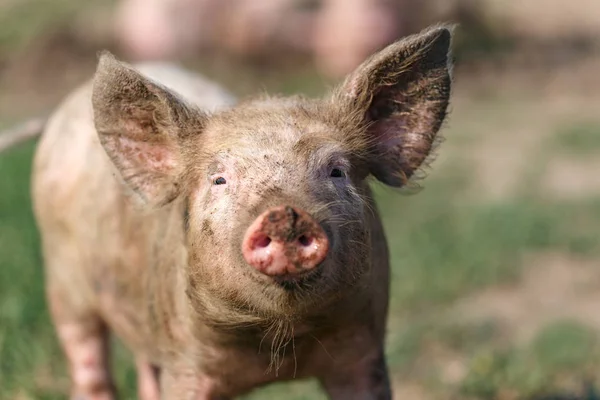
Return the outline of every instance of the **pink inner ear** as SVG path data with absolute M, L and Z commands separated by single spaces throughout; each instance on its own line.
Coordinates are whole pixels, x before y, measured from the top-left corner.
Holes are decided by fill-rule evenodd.
M 167 143 L 161 142 L 156 143 L 133 140 L 123 136 L 119 136 L 117 145 L 119 156 L 122 157 L 122 162 L 129 167 L 148 172 L 168 173 L 176 167 L 176 162 L 172 151 Z

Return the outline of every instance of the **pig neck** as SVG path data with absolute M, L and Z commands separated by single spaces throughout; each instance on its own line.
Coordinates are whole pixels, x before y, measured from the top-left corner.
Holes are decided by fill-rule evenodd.
M 296 338 L 307 336 L 313 340 L 315 336 L 328 333 L 341 327 L 355 325 L 369 325 L 370 321 L 362 320 L 372 314 L 365 310 L 371 306 L 370 302 L 371 296 L 368 286 L 362 285 L 354 288 L 342 288 L 327 299 L 319 298 L 319 303 L 306 304 L 296 310 L 291 309 L 275 314 L 261 314 L 249 307 L 232 304 L 230 299 L 224 299 L 204 288 L 199 287 L 194 288 L 195 295 L 190 303 L 190 311 L 193 322 L 193 330 L 197 336 L 201 337 L 203 342 L 207 342 L 229 346 L 233 344 L 239 347 L 249 347 L 255 350 L 259 342 L 274 340 L 278 332 L 284 330 Z
M 277 339 L 277 334 L 284 330 L 292 337 L 299 339 L 306 337 L 312 340 L 316 337 L 328 334 L 345 326 L 369 325 L 370 321 L 363 321 L 363 316 L 369 316 L 370 312 L 362 312 L 370 306 L 368 296 L 363 290 L 358 289 L 349 293 L 343 297 L 339 297 L 325 306 L 320 306 L 316 312 L 300 316 L 271 315 L 271 316 L 253 314 L 244 310 L 236 309 L 226 302 L 219 299 L 213 299 L 210 295 L 204 296 L 205 300 L 199 304 L 195 304 L 192 308 L 193 331 L 196 336 L 201 337 L 203 342 L 225 346 L 234 345 L 238 347 L 247 347 L 255 350 L 261 341 L 264 344 Z

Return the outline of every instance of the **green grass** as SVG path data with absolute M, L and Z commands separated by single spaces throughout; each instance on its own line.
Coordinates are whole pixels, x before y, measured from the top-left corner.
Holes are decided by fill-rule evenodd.
M 423 192 L 415 196 L 403 196 L 393 195 L 384 189 L 376 192 L 381 206 L 385 212 L 384 224 L 390 237 L 391 255 L 395 266 L 393 275 L 395 291 L 393 301 L 401 308 L 418 312 L 429 305 L 434 306 L 451 301 L 467 291 L 489 284 L 514 280 L 521 270 L 520 259 L 523 252 L 554 248 L 586 254 L 597 251 L 600 241 L 594 230 L 584 221 L 597 221 L 600 216 L 600 202 L 593 200 L 567 203 L 553 202 L 533 197 L 525 197 L 501 203 L 479 203 L 467 200 L 460 194 L 465 191 L 466 183 L 446 174 L 435 180 L 428 181 Z
M 575 123 L 565 124 L 559 127 L 556 131 L 555 137 L 556 145 L 562 150 L 576 154 L 581 154 L 596 155 L 600 149 L 600 122 L 596 120 L 586 120 Z
M 8 394 L 26 387 L 37 398 L 50 398 L 54 389 L 50 387 L 46 388 L 44 383 L 36 384 L 35 380 L 41 376 L 63 366 L 45 307 L 45 303 L 39 241 L 31 210 L 29 192 L 29 179 L 31 167 L 31 156 L 33 145 L 29 144 L 18 148 L 0 157 L 0 361 L 0 397 L 6 398 Z M 52 385 L 51 378 L 47 384 Z
M 469 373 L 461 388 L 462 394 L 488 398 L 493 398 L 503 392 L 517 393 L 521 398 L 548 395 L 559 390 L 560 384 L 570 380 L 579 383 L 590 378 L 589 371 L 598 368 L 600 361 L 600 348 L 597 333 L 586 327 L 567 320 L 552 323 L 542 330 L 532 342 L 526 346 L 510 346 L 506 348 L 485 348 L 478 351 L 472 356 Z M 575 370 L 580 374 L 572 374 Z
M 91 0 L 84 3 L 71 0 L 56 0 L 50 1 L 44 0 L 0 0 L 0 2 L 5 1 L 8 5 L 0 4 L 0 46 L 0 54 L 17 51 L 26 45 L 28 41 L 47 31 L 63 24 L 68 24 L 76 13 L 94 6 L 110 6 L 115 0 Z
M 521 257 L 524 252 L 551 249 L 595 256 L 600 247 L 597 232 L 600 215 L 600 201 L 592 199 L 575 203 L 555 202 L 530 196 L 495 204 L 467 200 L 463 194 L 468 181 L 459 169 L 438 174 L 425 183 L 425 190 L 416 195 L 404 196 L 376 184 L 375 193 L 383 213 L 393 261 L 392 302 L 389 331 L 388 355 L 393 374 L 427 381 L 431 388 L 441 385 L 434 369 L 414 373 L 415 364 L 433 343 L 439 343 L 452 351 L 470 357 L 469 375 L 461 388 L 463 394 L 483 396 L 498 391 L 500 387 L 510 387 L 522 394 L 532 394 L 547 382 L 566 372 L 582 371 L 597 360 L 595 339 L 589 332 L 572 325 L 560 325 L 547 328 L 528 348 L 520 349 L 498 347 L 498 331 L 493 324 L 466 325 L 440 317 L 440 310 L 466 294 L 489 285 L 517 281 L 522 270 Z M 33 144 L 29 143 L 0 155 L 0 334 L 0 398 L 9 398 L 22 391 L 33 398 L 49 399 L 60 398 L 68 386 L 64 362 L 45 308 L 39 241 L 31 211 L 29 184 Z M 292 400 L 323 398 L 316 383 L 308 382 L 274 385 L 250 395 L 248 399 L 280 398 L 282 392 Z M 118 383 L 126 399 L 135 394 L 135 374 L 128 354 L 118 342 L 115 360 Z
M 375 193 L 383 213 L 392 257 L 392 293 L 387 352 L 394 381 L 408 380 L 424 386 L 432 395 L 445 400 L 453 393 L 457 399 L 523 399 L 578 385 L 583 378 L 599 379 L 600 353 L 597 333 L 582 325 L 569 321 L 556 321 L 543 328 L 530 343 L 511 343 L 501 325 L 493 320 L 467 323 L 453 319 L 446 312 L 454 302 L 485 287 L 502 284 L 518 284 L 524 268 L 523 254 L 549 250 L 600 259 L 600 198 L 565 201 L 538 197 L 537 186 L 546 161 L 556 153 L 567 152 L 592 156 L 600 153 L 600 124 L 585 120 L 558 125 L 554 140 L 523 174 L 521 195 L 498 203 L 483 202 L 468 196 L 471 172 L 466 167 L 439 171 L 424 182 L 425 190 L 415 196 L 404 196 L 376 184 Z M 33 142 L 0 154 L 0 399 L 64 399 L 69 387 L 66 366 L 46 310 L 39 238 L 32 216 L 29 189 Z M 66 21 L 83 6 L 74 0 L 12 0 L 11 12 L 0 13 L 0 51 L 6 56 L 47 28 Z M 240 73 L 236 67 L 212 74 L 244 94 L 257 92 L 256 81 L 261 81 L 270 92 L 321 94 L 327 82 L 312 71 L 301 72 L 292 78 L 257 70 L 246 73 L 246 84 L 232 85 Z M 292 400 L 325 399 L 315 381 L 271 385 L 248 395 L 246 399 L 284 399 Z M 135 398 L 135 372 L 128 351 L 115 339 L 114 367 L 118 385 L 124 399 Z M 500 99 L 488 91 L 477 107 L 470 111 L 474 120 L 485 118 L 491 128 L 507 123 L 507 107 L 514 99 Z M 453 385 L 443 382 L 437 349 L 466 359 L 466 378 Z M 486 139 L 478 123 L 470 127 L 452 127 L 457 134 L 450 138 L 455 146 Z

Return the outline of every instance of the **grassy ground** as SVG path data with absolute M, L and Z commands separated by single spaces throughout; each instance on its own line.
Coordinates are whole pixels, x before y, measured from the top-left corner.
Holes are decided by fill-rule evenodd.
M 575 75 L 579 81 L 587 79 L 574 68 L 565 72 L 555 71 L 549 80 L 539 82 L 520 71 L 469 84 L 469 76 L 459 74 L 451 122 L 444 132 L 447 139 L 421 193 L 406 196 L 376 185 L 376 196 L 382 209 L 393 260 L 392 298 L 387 351 L 397 399 L 490 399 L 559 398 L 560 393 L 581 393 L 580 398 L 598 398 L 584 383 L 600 380 L 600 255 L 600 184 L 597 173 L 600 156 L 600 117 L 596 116 L 600 90 L 574 90 L 566 75 Z M 63 399 L 69 385 L 64 362 L 46 312 L 38 235 L 32 218 L 29 187 L 33 142 L 0 154 L 0 399 Z M 324 399 L 314 381 L 294 384 L 275 385 L 251 395 L 247 399 Z M 286 92 L 323 90 L 323 83 L 304 75 L 243 84 L 243 93 L 266 86 Z M 126 398 L 135 398 L 135 374 L 126 350 L 116 340 L 115 365 L 119 387 Z M 26 114 L 21 103 L 1 110 L 0 127 Z M 13 97 L 6 91 L 0 97 L 0 104 L 8 104 Z

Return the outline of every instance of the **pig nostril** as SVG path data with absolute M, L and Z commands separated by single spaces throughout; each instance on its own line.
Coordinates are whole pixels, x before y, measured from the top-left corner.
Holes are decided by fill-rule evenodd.
M 241 244 L 242 255 L 248 264 L 262 274 L 272 277 L 282 277 L 303 276 L 307 272 L 314 269 L 323 263 L 326 258 L 330 246 L 327 234 L 316 220 L 305 211 L 291 207 L 278 206 L 264 212 L 252 222 L 247 229 Z
M 312 237 L 308 237 L 304 235 L 303 235 L 299 237 L 298 240 L 301 245 L 306 247 L 311 245 L 312 241 L 313 243 L 313 239 Z
M 268 247 L 271 242 L 271 238 L 265 235 L 256 240 L 255 244 L 257 248 L 263 248 Z

